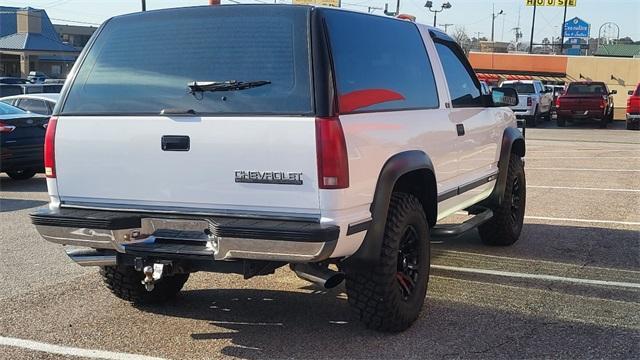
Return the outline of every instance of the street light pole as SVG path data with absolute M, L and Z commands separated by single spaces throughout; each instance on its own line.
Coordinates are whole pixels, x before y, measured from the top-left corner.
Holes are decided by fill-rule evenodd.
M 146 11 L 146 0 L 142 0 L 142 11 Z
M 440 10 L 434 10 L 432 9 L 433 5 L 433 1 L 427 1 L 425 5 L 423 6 L 425 7 L 430 11 L 434 13 L 434 17 L 433 26 L 436 27 L 437 21 L 437 13 L 441 12 L 446 9 L 448 9 L 452 7 L 452 5 L 448 2 L 443 3 Z
M 495 20 L 498 16 L 503 15 L 505 15 L 504 11 L 502 9 L 497 15 L 495 12 L 495 7 L 493 7 L 492 12 L 492 19 L 491 38 L 491 42 L 494 42 L 494 34 Z
M 560 55 L 564 54 L 563 53 L 564 47 L 564 28 L 566 20 L 567 13 L 568 1 L 565 1 L 564 8 L 564 15 L 562 24 L 561 29 L 560 51 Z
M 532 54 L 533 52 L 533 41 L 534 37 L 535 21 L 536 11 L 537 5 L 537 1 L 534 1 L 533 12 L 532 24 L 530 40 L 530 44 L 529 53 Z

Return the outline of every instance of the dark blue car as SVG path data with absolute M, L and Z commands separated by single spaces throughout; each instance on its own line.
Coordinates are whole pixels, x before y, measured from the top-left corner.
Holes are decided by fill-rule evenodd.
M 22 180 L 31 178 L 38 172 L 42 171 L 44 166 L 43 161 L 44 151 L 43 147 L 48 117 L 28 112 L 7 104 L 0 102 L 0 172 L 6 172 L 9 177 L 16 180 Z

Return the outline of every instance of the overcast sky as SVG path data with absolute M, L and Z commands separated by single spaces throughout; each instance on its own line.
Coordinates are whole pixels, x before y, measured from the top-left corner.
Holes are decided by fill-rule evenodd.
M 437 23 L 442 24 L 446 23 L 455 24 L 448 29 L 449 33 L 457 26 L 463 26 L 469 35 L 475 37 L 479 31 L 481 36 L 490 37 L 491 29 L 491 9 L 494 4 L 497 12 L 504 9 L 505 15 L 497 18 L 495 24 L 495 41 L 510 41 L 514 39 L 513 28 L 519 25 L 524 36 L 523 41 L 528 41 L 531 31 L 532 7 L 525 7 L 525 0 L 449 0 L 453 7 L 438 14 Z M 28 1 L 2 0 L 3 5 L 11 6 L 44 8 L 55 23 L 79 24 L 84 23 L 98 24 L 112 16 L 139 11 L 141 7 L 141 0 L 36 0 Z M 636 41 L 640 40 L 640 0 L 577 0 L 577 6 L 568 10 L 567 20 L 577 16 L 591 24 L 591 36 L 596 37 L 599 29 L 605 22 L 615 22 L 620 28 L 620 37 L 630 36 Z M 534 42 L 538 43 L 545 37 L 559 36 L 563 15 L 563 7 L 537 7 Z M 425 0 L 400 0 L 400 12 L 417 16 L 418 22 L 432 24 L 433 16 L 424 7 Z M 395 9 L 395 0 L 343 0 L 342 7 L 354 10 L 367 11 L 367 6 L 383 8 L 386 1 L 391 9 Z M 147 9 L 154 9 L 208 4 L 207 0 L 147 0 Z M 274 0 L 240 0 L 241 3 L 251 3 L 270 2 Z M 433 0 L 434 7 L 439 9 L 444 0 Z M 283 4 L 292 0 L 277 0 Z M 374 10 L 375 13 L 382 14 L 382 10 Z M 223 4 L 231 3 L 227 0 L 222 0 Z

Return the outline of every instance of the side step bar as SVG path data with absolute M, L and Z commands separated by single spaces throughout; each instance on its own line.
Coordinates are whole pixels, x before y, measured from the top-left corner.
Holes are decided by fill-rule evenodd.
M 460 224 L 447 224 L 437 225 L 433 227 L 430 233 L 432 237 L 436 238 L 455 237 L 460 235 L 470 230 L 475 228 L 489 220 L 493 217 L 493 213 L 491 209 L 478 209 L 483 211 L 478 213 L 474 216 L 466 221 Z

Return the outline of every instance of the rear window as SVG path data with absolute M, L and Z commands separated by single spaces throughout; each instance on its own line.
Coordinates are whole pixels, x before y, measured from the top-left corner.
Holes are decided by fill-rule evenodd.
M 533 84 L 523 83 L 512 83 L 508 84 L 504 84 L 500 87 L 513 89 L 519 94 L 531 94 L 535 93 L 535 89 Z
M 438 107 L 439 101 L 431 65 L 421 36 L 416 26 L 411 22 L 355 13 L 331 10 L 325 10 L 325 20 L 327 25 L 335 71 L 340 113 L 372 111 L 419 109 Z
M 251 5 L 253 6 L 210 6 L 165 10 L 113 18 L 107 22 L 88 53 L 71 87 L 61 112 L 66 115 L 117 114 L 158 114 L 163 110 L 193 110 L 200 114 L 284 114 L 299 115 L 313 113 L 309 52 L 309 7 Z M 270 81 L 267 85 L 240 90 L 190 93 L 187 85 L 191 82 L 234 81 Z
M 22 114 L 26 113 L 26 112 L 16 107 L 7 104 L 3 102 L 0 102 L 0 115 Z
M 585 94 L 587 95 L 592 94 L 601 95 L 606 94 L 605 86 L 601 84 L 570 84 L 567 90 L 567 94 Z

